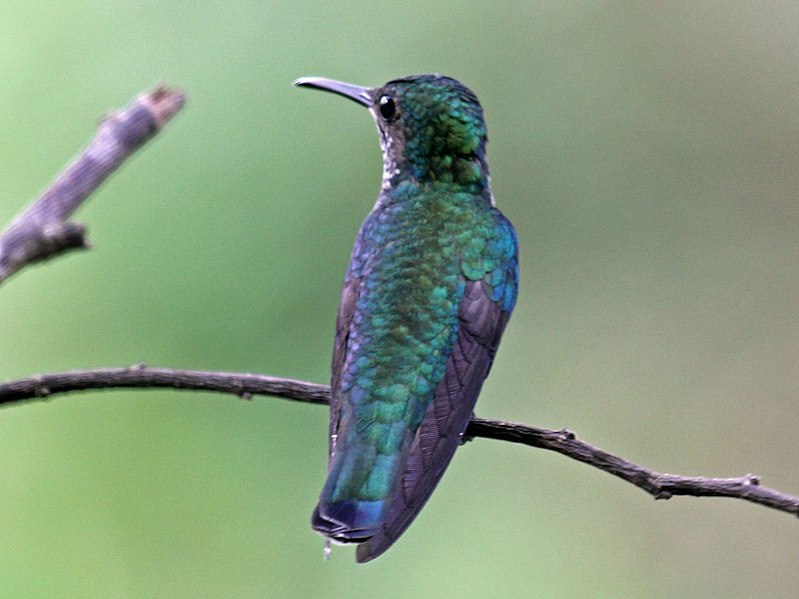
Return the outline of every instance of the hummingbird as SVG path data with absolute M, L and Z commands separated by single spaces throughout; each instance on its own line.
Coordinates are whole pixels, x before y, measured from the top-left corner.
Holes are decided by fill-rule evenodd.
M 494 205 L 486 154 L 487 133 L 482 108 L 475 94 L 459 81 L 437 74 L 402 76 L 374 89 L 318 77 L 296 79 L 295 85 L 335 93 L 368 108 L 377 126 L 383 157 L 383 174 L 379 198 L 359 230 L 343 285 L 336 326 L 332 363 L 328 473 L 311 521 L 313 529 L 333 543 L 357 543 L 356 560 L 361 564 L 382 555 L 407 528 L 431 495 L 460 444 L 516 301 L 518 281 L 518 240 L 513 226 Z

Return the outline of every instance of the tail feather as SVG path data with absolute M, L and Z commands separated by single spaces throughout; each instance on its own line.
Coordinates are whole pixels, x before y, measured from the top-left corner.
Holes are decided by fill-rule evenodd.
M 385 501 L 364 501 L 349 500 L 328 503 L 320 501 L 313 513 L 311 521 L 313 529 L 328 538 L 340 543 L 361 543 L 375 535 L 382 524 Z
M 338 443 L 331 455 L 327 479 L 311 519 L 312 528 L 324 536 L 339 543 L 361 543 L 378 533 L 385 521 L 388 504 L 414 438 L 414 431 L 406 429 L 399 453 L 392 455 L 377 453 L 374 447 L 357 436 L 347 434 L 348 421 L 339 428 Z

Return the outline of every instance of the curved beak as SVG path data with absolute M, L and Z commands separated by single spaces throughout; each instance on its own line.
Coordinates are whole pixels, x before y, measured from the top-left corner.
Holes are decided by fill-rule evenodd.
M 301 87 L 307 87 L 330 92 L 343 96 L 367 107 L 371 106 L 373 101 L 368 88 L 334 80 L 318 77 L 303 77 L 294 81 L 293 85 Z

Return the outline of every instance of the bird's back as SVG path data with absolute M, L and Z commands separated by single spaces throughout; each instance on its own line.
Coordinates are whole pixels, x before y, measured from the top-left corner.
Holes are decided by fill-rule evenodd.
M 340 542 L 370 542 L 359 549 L 359 562 L 377 556 L 406 528 L 429 496 L 460 441 L 516 296 L 516 240 L 511 226 L 482 195 L 460 192 L 443 185 L 436 189 L 407 185 L 386 196 L 366 219 L 357 240 L 343 290 L 333 361 L 333 391 L 329 475 L 313 519 L 315 528 Z

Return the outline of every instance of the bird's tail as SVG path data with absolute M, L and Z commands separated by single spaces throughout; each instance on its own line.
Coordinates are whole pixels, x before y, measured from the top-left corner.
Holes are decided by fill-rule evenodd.
M 383 524 L 393 483 L 399 476 L 406 450 L 404 446 L 398 455 L 376 454 L 375 449 L 357 441 L 352 441 L 346 446 L 340 444 L 331 457 L 327 479 L 311 521 L 313 529 L 329 539 L 341 543 L 361 543 L 376 534 Z M 408 441 L 402 445 L 409 446 L 412 438 L 408 433 Z

